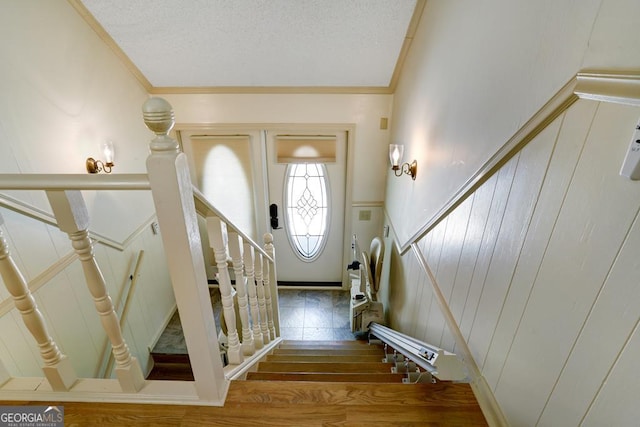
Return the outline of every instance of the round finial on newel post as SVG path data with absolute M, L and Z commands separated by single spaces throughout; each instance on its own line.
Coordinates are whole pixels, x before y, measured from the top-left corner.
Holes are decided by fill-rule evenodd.
M 178 151 L 179 147 L 178 142 L 168 136 L 175 123 L 173 110 L 169 102 L 162 98 L 158 97 L 151 97 L 144 103 L 142 108 L 144 121 L 147 128 L 156 134 L 156 138 L 150 143 L 152 151 Z

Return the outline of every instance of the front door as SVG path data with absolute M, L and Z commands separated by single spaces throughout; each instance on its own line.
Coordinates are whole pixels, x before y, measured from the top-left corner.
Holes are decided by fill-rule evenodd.
M 268 184 L 272 231 L 276 252 L 279 285 L 310 285 L 341 286 L 346 266 L 343 265 L 347 142 L 346 132 L 306 132 L 268 131 L 266 135 Z

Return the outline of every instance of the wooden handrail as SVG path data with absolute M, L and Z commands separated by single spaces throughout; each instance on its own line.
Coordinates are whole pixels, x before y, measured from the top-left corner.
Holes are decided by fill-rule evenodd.
M 210 203 L 202 193 L 194 185 L 193 190 L 196 212 L 206 218 L 208 216 L 215 216 L 221 219 L 225 223 L 227 224 L 228 228 L 235 232 L 242 237 L 244 241 L 250 244 L 257 251 L 267 258 L 270 262 L 274 262 L 273 258 L 258 244 L 254 241 L 245 233 L 236 226 L 221 212 Z
M 148 174 L 97 174 L 93 175 L 85 174 L 0 174 L 0 191 L 7 190 L 151 190 Z M 272 257 L 267 254 L 262 247 L 253 240 L 207 200 L 205 196 L 194 185 L 193 190 L 196 211 L 203 216 L 213 215 L 219 217 L 230 229 L 234 231 L 250 244 L 269 261 L 273 262 Z M 40 217 L 36 218 L 52 225 L 56 225 L 54 219 Z
M 149 179 L 147 174 L 97 174 L 93 175 L 85 174 L 0 174 L 0 190 L 114 190 L 149 190 L 150 186 Z

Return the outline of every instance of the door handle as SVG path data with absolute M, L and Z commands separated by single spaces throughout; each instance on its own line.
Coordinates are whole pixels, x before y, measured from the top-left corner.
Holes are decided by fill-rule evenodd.
M 281 229 L 279 226 L 278 212 L 278 208 L 277 204 L 274 203 L 269 206 L 270 216 L 270 224 L 272 229 L 274 230 Z

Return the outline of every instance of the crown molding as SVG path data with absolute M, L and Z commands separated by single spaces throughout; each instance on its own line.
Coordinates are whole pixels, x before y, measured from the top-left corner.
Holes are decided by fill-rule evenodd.
M 148 92 L 153 95 L 176 94 L 376 94 L 387 95 L 393 93 L 391 87 L 377 86 L 217 86 L 213 87 L 151 87 Z
M 68 2 L 105 43 L 132 74 L 142 87 L 148 92 L 149 92 L 154 88 L 144 75 L 133 63 L 107 32 L 99 23 L 82 3 L 81 0 L 67 0 Z
M 415 8 L 407 30 L 403 44 L 400 52 L 390 81 L 389 90 L 390 93 L 395 93 L 396 88 L 406 59 L 423 13 L 426 4 L 426 0 L 417 0 Z

